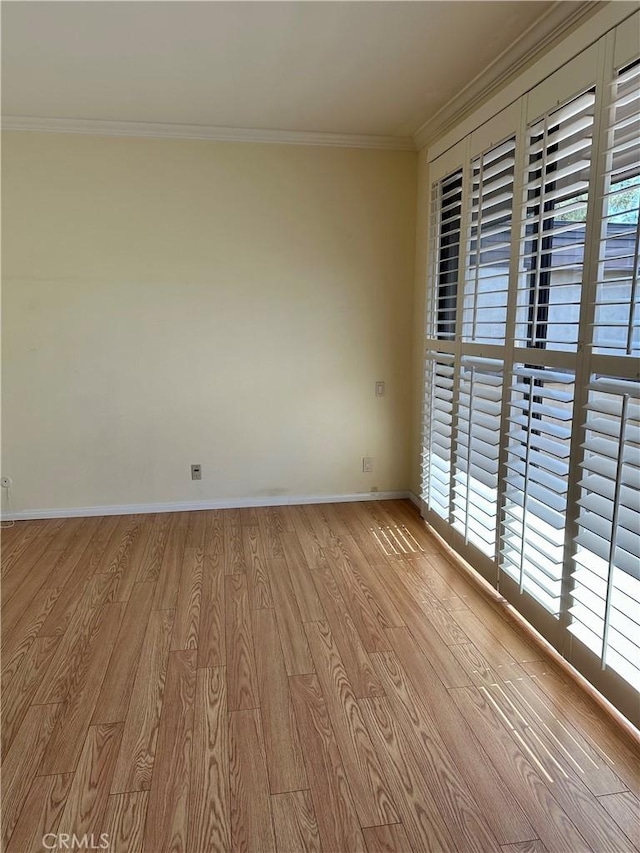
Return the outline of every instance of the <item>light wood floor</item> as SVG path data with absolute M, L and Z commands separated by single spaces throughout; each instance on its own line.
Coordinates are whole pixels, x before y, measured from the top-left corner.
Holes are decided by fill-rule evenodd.
M 638 842 L 639 757 L 593 702 L 443 555 L 409 502 L 387 502 L 23 522 L 3 532 L 2 645 L 3 849 L 10 853 L 41 851 L 45 833 L 109 834 L 111 852 L 316 851 L 501 851 L 513 853 L 632 851 Z

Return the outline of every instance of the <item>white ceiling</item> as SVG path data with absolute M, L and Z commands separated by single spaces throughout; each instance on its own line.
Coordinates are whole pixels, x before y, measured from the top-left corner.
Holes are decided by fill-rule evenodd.
M 410 136 L 548 11 L 562 7 L 568 17 L 577 6 L 571 2 L 414 2 L 184 2 L 3 2 L 2 7 L 3 114 L 13 116 L 104 120 L 333 133 Z

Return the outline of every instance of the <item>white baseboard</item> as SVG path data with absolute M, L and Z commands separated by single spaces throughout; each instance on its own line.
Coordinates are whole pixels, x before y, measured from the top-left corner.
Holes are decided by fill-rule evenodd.
M 166 503 L 116 505 L 84 507 L 25 510 L 2 514 L 1 521 L 78 517 L 177 512 L 216 509 L 277 506 L 303 504 L 330 503 L 379 500 L 412 499 L 412 493 L 405 490 L 395 491 L 325 495 L 277 496 L 240 498 Z
M 414 493 L 414 492 L 410 490 L 406 493 L 406 497 L 419 509 L 423 508 L 422 507 L 422 502 L 419 496 Z

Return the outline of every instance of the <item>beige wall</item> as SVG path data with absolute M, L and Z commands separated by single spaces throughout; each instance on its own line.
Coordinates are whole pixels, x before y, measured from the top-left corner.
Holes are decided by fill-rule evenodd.
M 5 133 L 3 140 L 3 473 L 11 476 L 14 510 L 352 493 L 406 489 L 410 483 L 411 385 L 417 157 L 416 153 L 170 140 L 126 139 L 35 133 Z M 361 473 L 361 456 L 375 457 L 375 474 Z M 387 397 L 376 400 L 373 383 L 380 378 L 387 382 Z M 189 464 L 202 463 L 203 481 L 191 482 Z

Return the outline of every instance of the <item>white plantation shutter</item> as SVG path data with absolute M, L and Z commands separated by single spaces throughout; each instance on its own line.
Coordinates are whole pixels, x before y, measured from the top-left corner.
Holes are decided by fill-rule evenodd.
M 514 184 L 515 138 L 511 138 L 501 145 L 475 159 L 471 165 L 472 178 L 469 233 L 464 292 L 462 340 L 491 344 L 504 344 L 509 283 L 509 272 Z
M 640 14 L 635 14 L 620 41 L 615 31 L 571 61 L 518 101 L 431 161 L 430 275 L 426 317 L 422 511 L 427 521 L 573 664 L 636 724 L 640 723 L 640 379 L 638 364 L 640 353 L 640 60 L 634 60 Z
M 453 356 L 445 353 L 429 352 L 427 356 L 426 369 L 428 392 L 424 415 L 426 428 L 425 433 L 430 437 L 423 450 L 423 491 L 429 508 L 444 519 L 448 519 L 450 513 L 452 422 L 454 375 Z
M 548 114 L 528 128 L 525 181 L 524 238 L 521 245 L 517 303 L 516 342 L 517 346 L 576 352 L 577 347 L 585 244 L 587 204 L 594 118 L 595 91 L 589 90 L 563 107 Z
M 592 377 L 586 411 L 584 453 L 582 463 L 580 510 L 574 562 L 570 631 L 600 658 L 638 688 L 640 684 L 640 511 L 640 383 L 608 377 Z
M 460 368 L 458 413 L 455 437 L 454 514 L 454 525 L 468 541 L 488 556 L 494 558 L 495 554 L 498 501 L 498 465 L 500 436 L 495 424 L 499 422 L 502 398 L 502 362 L 488 359 L 464 357 Z
M 631 67 L 621 71 L 614 80 L 606 163 L 603 206 L 603 223 L 595 301 L 593 346 L 596 353 L 640 356 L 640 309 L 639 252 L 640 230 L 639 219 L 640 197 L 640 63 L 634 63 Z
M 574 373 L 515 364 L 509 407 L 509 424 L 504 516 L 501 546 L 502 568 L 525 591 L 530 594 L 555 616 L 559 615 L 562 586 L 571 428 L 574 390 Z
M 453 340 L 455 336 L 457 303 L 457 287 L 461 240 L 462 169 L 436 183 L 432 189 L 432 208 L 431 217 L 432 229 L 431 244 L 433 248 L 437 266 L 436 278 L 437 284 L 431 295 L 430 310 L 431 335 L 441 340 Z

